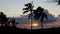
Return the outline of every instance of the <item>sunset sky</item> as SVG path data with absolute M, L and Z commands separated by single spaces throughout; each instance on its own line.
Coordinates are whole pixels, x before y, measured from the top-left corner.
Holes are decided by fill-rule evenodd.
M 55 3 L 55 2 L 50 2 L 49 3 L 47 1 L 52 1 L 52 0 L 0 0 L 0 12 L 4 12 L 4 14 L 6 14 L 7 15 L 7 17 L 11 17 L 12 18 L 12 17 L 15 17 L 17 23 L 18 22 L 19 24 L 16 26 L 21 27 L 21 26 L 27 26 L 29 28 L 31 26 L 31 21 L 28 20 L 28 19 L 26 19 L 28 14 L 25 15 L 25 14 L 23 15 L 23 10 L 22 9 L 25 8 L 24 4 L 26 4 L 26 3 L 31 3 L 31 1 L 33 1 L 34 8 L 33 9 L 36 9 L 37 7 L 39 7 L 39 6 L 45 9 L 45 10 L 47 10 L 47 11 L 45 11 L 47 13 L 48 20 L 46 20 L 44 21 L 44 24 L 43 24 L 44 26 L 53 27 L 53 26 L 60 26 L 60 18 L 58 18 L 57 16 L 60 14 L 60 5 L 57 5 L 58 4 L 57 2 Z M 34 20 L 34 17 L 33 20 L 32 20 L 33 24 L 32 24 L 34 27 L 35 28 L 36 25 L 38 29 L 41 26 L 41 23 L 40 20 L 38 20 L 36 21 L 36 20 Z M 58 19 L 55 18 L 57 17 Z M 55 16 L 56 16 L 56 17 Z M 34 20 L 34 21 L 33 20 Z M 55 21 L 56 20 L 56 21 Z M 46 23 L 45 23 L 46 22 Z M 28 26 L 29 26 L 29 27 Z
M 35 6 L 34 9 L 35 9 L 40 6 L 45 9 L 49 11 L 49 13 L 50 13 L 56 16 L 59 14 L 60 14 L 60 6 L 55 6 L 58 4 L 56 3 L 49 3 L 45 2 L 50 0 L 48 0 L 0 0 L 0 13 L 2 11 L 3 12 L 9 17 L 14 17 L 12 16 L 17 17 L 21 17 L 19 16 L 24 14 L 22 14 L 23 10 L 21 10 L 25 7 L 24 4 L 28 3 L 32 1 L 33 1 L 33 5 Z

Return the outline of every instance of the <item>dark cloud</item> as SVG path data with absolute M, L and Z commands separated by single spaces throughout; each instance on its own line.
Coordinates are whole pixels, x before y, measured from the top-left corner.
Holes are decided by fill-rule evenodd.
M 48 12 L 48 10 L 44 10 L 45 13 L 47 14 L 48 20 L 44 20 L 47 22 L 52 22 L 56 21 L 56 17 Z
M 18 17 L 15 18 L 16 22 L 21 23 L 29 23 L 28 16 L 28 15 L 24 16 Z M 44 10 L 45 13 L 47 14 L 48 20 L 44 19 L 44 22 L 52 22 L 56 21 L 56 18 L 51 14 L 49 14 L 48 10 Z M 36 20 L 39 21 L 40 23 L 40 20 Z M 34 18 L 33 19 L 34 21 Z
M 57 21 L 60 21 L 60 13 L 57 18 Z
M 21 23 L 27 23 L 28 21 L 27 17 L 28 18 L 27 16 L 24 16 L 15 18 L 16 20 L 16 22 Z

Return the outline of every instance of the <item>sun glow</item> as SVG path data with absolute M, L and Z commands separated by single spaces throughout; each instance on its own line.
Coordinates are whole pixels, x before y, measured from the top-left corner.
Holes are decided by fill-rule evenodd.
M 20 24 L 16 25 L 18 26 L 22 26 L 29 27 L 33 26 L 31 27 L 36 27 L 40 26 L 40 23 L 37 21 L 33 21 L 31 25 L 31 21 L 30 23 Z
M 33 23 L 32 26 L 35 27 L 39 26 L 39 24 L 37 23 Z
M 40 26 L 40 23 L 37 21 L 33 21 L 31 26 L 36 27 Z

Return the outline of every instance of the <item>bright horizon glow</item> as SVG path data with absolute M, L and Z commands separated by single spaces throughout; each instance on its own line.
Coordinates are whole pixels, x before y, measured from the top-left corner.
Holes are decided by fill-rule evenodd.
M 40 26 L 38 23 L 33 23 L 32 26 L 35 27 Z

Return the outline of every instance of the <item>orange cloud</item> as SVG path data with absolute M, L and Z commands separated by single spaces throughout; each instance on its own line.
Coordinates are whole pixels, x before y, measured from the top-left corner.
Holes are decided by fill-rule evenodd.
M 60 12 L 54 12 L 53 11 L 49 12 L 49 13 L 56 16 L 57 17 L 60 13 Z
M 45 26 L 60 26 L 60 21 L 55 21 L 57 22 L 47 23 L 43 25 Z

